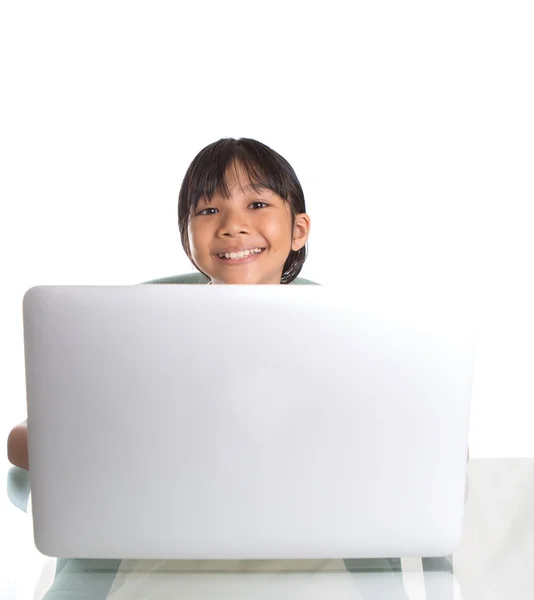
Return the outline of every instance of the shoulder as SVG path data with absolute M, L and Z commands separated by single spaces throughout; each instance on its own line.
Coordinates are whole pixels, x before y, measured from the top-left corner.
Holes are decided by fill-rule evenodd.
M 297 277 L 292 283 L 294 285 L 320 285 L 320 284 L 304 278 Z

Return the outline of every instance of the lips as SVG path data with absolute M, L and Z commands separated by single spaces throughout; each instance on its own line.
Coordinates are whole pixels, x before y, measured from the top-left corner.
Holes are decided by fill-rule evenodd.
M 265 248 L 259 245 L 254 245 L 256 246 L 251 246 L 235 248 L 227 248 L 221 249 L 213 253 L 216 257 L 217 256 L 221 254 L 232 253 L 236 253 L 250 251 L 257 249 L 265 250 Z
M 256 260 L 265 250 L 265 248 L 257 247 L 250 250 L 230 251 L 217 253 L 215 256 L 216 259 L 227 264 L 238 264 L 247 263 L 251 261 Z

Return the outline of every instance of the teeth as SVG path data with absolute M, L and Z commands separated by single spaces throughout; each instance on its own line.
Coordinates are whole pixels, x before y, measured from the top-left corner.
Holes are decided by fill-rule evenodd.
M 251 254 L 258 254 L 263 250 L 260 248 L 256 248 L 254 249 L 237 252 L 233 252 L 221 254 L 217 255 L 221 258 L 234 259 L 241 259 L 247 257 Z

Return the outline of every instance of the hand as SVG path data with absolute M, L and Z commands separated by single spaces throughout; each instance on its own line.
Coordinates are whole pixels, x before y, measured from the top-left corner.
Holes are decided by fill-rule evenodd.
M 8 460 L 14 465 L 27 470 L 29 469 L 28 458 L 27 433 L 27 423 L 24 421 L 12 429 L 9 435 L 7 443 L 7 448 Z

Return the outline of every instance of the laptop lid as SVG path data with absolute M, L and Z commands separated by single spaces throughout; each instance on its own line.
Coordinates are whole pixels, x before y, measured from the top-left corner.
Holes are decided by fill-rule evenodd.
M 439 556 L 450 554 L 460 542 L 466 477 L 466 459 L 474 332 L 460 312 L 448 307 L 387 299 L 380 303 L 357 300 L 347 289 L 316 286 L 41 286 L 30 289 L 23 298 L 30 469 L 36 547 L 45 555 L 92 558 L 241 559 L 350 557 Z

